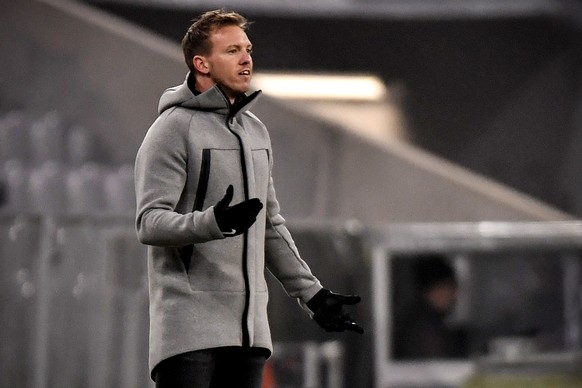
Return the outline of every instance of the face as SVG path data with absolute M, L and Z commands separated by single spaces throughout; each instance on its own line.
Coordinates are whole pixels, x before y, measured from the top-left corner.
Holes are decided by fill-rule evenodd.
M 250 87 L 253 67 L 252 56 L 252 45 L 245 32 L 240 27 L 234 26 L 225 26 L 213 32 L 210 37 L 212 47 L 210 55 L 200 57 L 207 72 L 205 75 L 211 79 L 213 83 L 218 84 L 231 100 L 248 91 Z
M 428 297 L 429 301 L 435 309 L 443 313 L 447 313 L 452 310 L 456 302 L 458 289 L 456 284 L 452 282 L 441 282 L 432 287 L 428 293 Z

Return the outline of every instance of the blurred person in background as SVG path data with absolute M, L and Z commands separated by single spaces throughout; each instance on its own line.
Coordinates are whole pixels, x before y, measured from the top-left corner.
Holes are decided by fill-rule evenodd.
M 394 359 L 425 359 L 430 358 L 441 359 L 462 358 L 468 356 L 465 330 L 452 327 L 447 320 L 457 301 L 458 287 L 455 271 L 444 256 L 434 254 L 428 254 L 414 258 L 413 265 L 416 292 L 412 301 L 396 314 L 394 334 Z
M 327 331 L 364 331 L 344 310 L 343 306 L 359 303 L 360 297 L 336 294 L 324 288 L 301 257 L 279 211 L 272 178 L 273 156 L 268 132 L 262 122 L 248 110 L 260 96 L 260 91 L 248 94 L 253 70 L 252 45 L 246 33 L 249 22 L 239 13 L 216 10 L 203 14 L 190 26 L 181 43 L 189 71 L 184 83 L 164 91 L 159 104 L 159 116 L 149 129 L 138 152 L 135 163 L 137 207 L 136 227 L 139 240 L 148 246 L 148 267 L 150 290 L 150 372 L 158 388 L 261 387 L 265 362 L 272 350 L 267 311 L 268 292 L 264 273 L 265 267 L 276 276 L 290 296 L 296 298 L 317 323 Z

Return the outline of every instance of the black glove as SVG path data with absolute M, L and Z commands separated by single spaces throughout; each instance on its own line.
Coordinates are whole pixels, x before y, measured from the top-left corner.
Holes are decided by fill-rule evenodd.
M 326 289 L 322 289 L 311 299 L 306 303 L 308 308 L 314 313 L 313 319 L 325 330 L 329 332 L 341 332 L 347 330 L 354 331 L 360 334 L 364 332 L 363 328 L 356 323 L 343 309 L 343 305 L 353 305 L 359 303 L 361 298 L 355 295 L 342 295 L 334 293 Z
M 233 197 L 233 186 L 229 184 L 224 197 L 214 206 L 214 212 L 216 221 L 220 229 L 225 236 L 234 236 L 244 233 L 254 222 L 263 205 L 259 199 L 255 198 L 244 201 L 232 206 L 229 205 Z

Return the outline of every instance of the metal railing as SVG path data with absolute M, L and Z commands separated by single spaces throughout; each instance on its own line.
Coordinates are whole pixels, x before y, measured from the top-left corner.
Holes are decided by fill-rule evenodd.
M 525 223 L 503 222 L 451 223 L 406 224 L 381 226 L 371 230 L 367 236 L 367 244 L 371 253 L 371 271 L 373 303 L 375 382 L 375 387 L 412 386 L 416 387 L 429 386 L 459 386 L 475 372 L 476 365 L 473 360 L 439 360 L 397 361 L 392 358 L 391 353 L 393 315 L 391 277 L 391 262 L 395 255 L 429 252 L 452 253 L 500 253 L 506 251 L 535 251 L 562 252 L 566 257 L 559 263 L 564 265 L 563 289 L 565 324 L 564 330 L 565 346 L 564 352 L 580 352 L 582 343 L 581 331 L 582 319 L 582 308 L 579 303 L 582 292 L 582 270 L 580 258 L 576 254 L 582 247 L 582 222 L 529 222 Z
M 147 363 L 148 304 L 145 250 L 137 241 L 131 219 L 123 217 L 51 217 L 20 214 L 14 216 L 0 215 L 0 284 L 4 301 L 0 303 L 3 332 L 1 359 L 0 386 L 12 386 L 16 382 L 23 387 L 67 386 L 72 387 L 144 387 L 150 384 Z
M 21 213 L 16 215 L 0 215 L 0 322 L 3 329 L 0 333 L 0 386 L 12 386 L 16 380 L 23 387 L 42 388 L 52 386 L 85 387 L 151 387 L 147 366 L 148 303 L 145 247 L 136 240 L 132 217 L 94 216 L 42 216 Z M 371 322 L 361 322 L 372 330 L 373 344 L 369 349 L 362 344 L 356 345 L 373 355 L 373 365 L 367 365 L 377 387 L 459 385 L 476 370 L 475 360 L 437 360 L 406 362 L 394 360 L 391 355 L 392 303 L 391 263 L 397 255 L 424 251 L 467 254 L 478 253 L 494 254 L 507 251 L 531 251 L 558 252 L 559 265 L 563 266 L 564 352 L 582 349 L 581 309 L 582 271 L 580 256 L 582 245 L 582 222 L 522 223 L 494 222 L 406 224 L 380 225 L 368 228 L 357 223 L 327 224 L 292 224 L 292 229 L 320 242 L 313 245 L 312 256 L 321 250 L 321 242 L 334 245 L 333 249 L 346 250 L 340 237 L 360 241 L 364 255 L 354 258 L 358 266 L 370 264 Z M 274 355 L 273 361 L 279 361 L 294 347 L 301 346 L 307 369 L 300 371 L 303 386 L 313 386 L 315 379 L 331 387 L 345 386 L 345 370 L 354 366 L 344 364 L 355 349 L 340 342 L 318 343 L 316 348 L 303 341 L 291 344 L 275 344 L 281 353 Z M 310 327 L 314 324 L 305 319 L 305 326 Z M 337 278 L 337 273 L 324 275 Z
M 0 214 L 0 320 L 0 386 L 13 386 L 16 382 L 22 388 L 73 387 L 93 388 L 115 387 L 128 388 L 153 386 L 148 373 L 148 293 L 146 248 L 137 241 L 132 217 L 121 216 L 67 215 L 7 214 Z M 285 386 L 301 388 L 341 388 L 343 383 L 343 348 L 340 342 L 297 341 L 274 344 L 276 351 L 270 362 L 283 368 L 287 357 L 292 354 L 302 367 L 292 372 L 295 384 Z M 305 317 L 305 324 L 313 324 Z

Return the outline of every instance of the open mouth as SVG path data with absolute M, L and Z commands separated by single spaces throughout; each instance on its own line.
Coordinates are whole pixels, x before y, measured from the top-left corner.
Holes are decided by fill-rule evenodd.
M 240 72 L 239 75 L 248 76 L 252 75 L 251 74 L 251 71 L 249 70 L 244 70 Z

